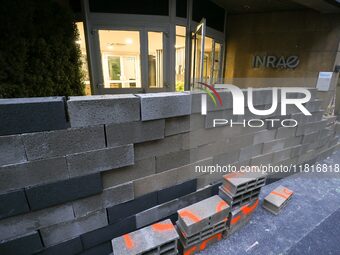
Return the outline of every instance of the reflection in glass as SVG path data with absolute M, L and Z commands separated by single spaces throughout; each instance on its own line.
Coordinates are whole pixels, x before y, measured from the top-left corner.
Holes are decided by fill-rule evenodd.
M 104 84 L 104 88 L 141 88 L 140 53 L 140 36 L 138 31 L 103 30 L 99 30 L 100 49 L 101 53 Z
M 186 28 L 183 26 L 176 26 L 176 40 L 175 44 L 176 56 L 176 64 L 175 68 L 176 74 L 176 91 L 184 91 L 185 68 L 185 46 Z
M 152 88 L 162 88 L 163 86 L 163 33 L 161 32 L 148 32 L 148 75 L 149 87 Z

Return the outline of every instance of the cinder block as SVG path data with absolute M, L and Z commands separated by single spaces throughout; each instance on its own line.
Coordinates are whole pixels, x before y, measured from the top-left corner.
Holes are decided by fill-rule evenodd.
M 177 168 L 184 165 L 187 165 L 193 162 L 194 160 L 192 157 L 192 150 L 179 150 L 181 151 L 172 152 L 164 155 L 156 156 L 156 172 L 159 173 L 163 172 L 170 169 Z
M 170 137 L 165 137 L 164 139 L 153 141 L 137 144 L 134 145 L 135 153 L 135 160 L 139 160 L 156 156 L 163 155 L 173 152 L 176 152 L 183 149 L 183 145 L 185 141 L 186 136 L 185 135 L 187 134 L 177 134 L 179 135 L 168 136 Z
M 243 191 L 239 194 L 235 196 L 230 195 L 222 186 L 219 189 L 219 196 L 231 206 L 232 210 L 240 206 L 242 206 L 250 202 L 257 200 L 259 196 L 261 189 L 261 187 L 255 187 L 251 188 L 248 190 Z
M 107 188 L 119 185 L 119 184 L 127 182 L 145 177 L 156 173 L 155 166 L 155 157 L 150 157 L 152 158 L 148 158 L 141 160 L 135 161 L 134 165 L 112 170 L 110 171 L 102 172 L 102 176 L 103 184 L 104 188 Z
M 302 135 L 302 144 L 307 144 L 312 143 L 318 140 L 319 140 L 320 132 L 314 132 L 316 133 L 311 133 Z
M 192 119 L 191 114 L 190 116 L 186 116 L 170 118 L 165 119 L 165 136 L 169 136 L 177 134 L 189 132 L 191 128 L 192 123 Z
M 187 195 L 179 198 L 179 208 L 183 208 L 193 204 L 201 201 L 210 197 L 214 195 L 212 191 L 212 186 L 208 186 L 208 187 L 198 190 L 197 191 Z M 177 211 L 176 214 L 177 216 Z M 177 219 L 176 220 L 177 222 Z
M 148 121 L 140 122 L 142 121 L 124 123 L 118 124 L 112 124 L 106 125 L 105 129 L 107 141 L 107 146 L 110 147 L 121 145 L 134 143 L 138 143 L 155 140 L 162 139 L 164 138 L 165 126 L 165 119 L 152 121 Z
M 269 153 L 261 155 L 251 158 L 250 163 L 253 166 L 257 166 L 269 164 L 272 162 L 273 153 Z
M 237 231 L 246 225 L 250 221 L 251 217 L 253 214 L 258 205 L 259 201 L 258 199 L 248 203 L 241 207 L 235 208 L 235 209 L 231 211 L 230 216 L 229 227 L 229 231 L 226 233 L 228 237 L 229 236 Z
M 0 219 L 6 218 L 12 216 L 28 212 L 30 210 L 25 196 L 24 190 L 19 190 L 15 191 L 3 194 L 0 194 L 0 205 L 1 203 L 0 212 Z
M 263 152 L 262 151 L 263 144 L 260 143 L 260 144 L 251 145 L 246 147 L 241 148 L 240 153 L 239 161 L 243 161 L 251 159 L 251 158 L 259 155 Z
M 93 127 L 71 129 L 54 131 L 37 133 L 28 134 L 22 135 L 27 155 L 28 160 L 32 160 L 55 157 L 68 155 L 69 154 L 105 148 L 105 141 L 104 126 L 95 126 Z
M 81 255 L 109 255 L 113 254 L 112 251 L 112 247 L 111 242 L 106 242 L 101 244 L 86 250 L 83 252 L 79 254 Z
M 73 202 L 74 213 L 76 217 L 81 217 L 104 208 L 115 206 L 115 205 L 129 201 L 134 199 L 134 194 L 132 182 L 122 184 L 118 186 L 106 189 L 105 188 L 101 194 L 89 197 Z
M 11 255 L 9 254 L 21 255 L 32 254 L 40 251 L 43 247 L 40 237 L 37 231 L 35 231 L 25 235 L 17 237 L 12 239 L 6 240 L 2 240 L 0 244 L 0 253 L 2 254 L 6 254 Z
M 277 163 L 285 160 L 290 158 L 291 154 L 291 148 L 287 148 L 289 149 L 283 149 L 285 150 L 278 151 L 273 154 L 273 158 L 272 163 Z
M 196 191 L 197 185 L 197 180 L 195 179 L 193 180 L 187 181 L 183 183 L 164 189 L 157 192 L 158 202 L 160 204 L 164 203 L 177 198 L 184 196 L 188 194 Z
M 64 97 L 40 97 L 38 98 L 28 98 L 6 99 L 1 99 L 0 104 L 0 117 L 2 125 L 0 127 L 0 135 L 5 135 L 25 133 L 63 129 L 67 128 L 69 124 L 67 122 L 65 108 Z
M 258 144 L 262 143 L 269 142 L 275 139 L 276 131 L 277 130 L 264 130 L 254 134 L 254 144 Z
M 173 169 L 161 173 L 145 177 L 134 181 L 134 189 L 135 195 L 136 197 L 144 195 L 148 193 L 169 187 L 175 185 L 177 180 L 177 169 Z
M 102 192 L 102 186 L 101 177 L 99 173 L 75 178 L 73 178 L 68 180 L 42 185 L 30 187 L 25 189 L 27 199 L 32 210 L 36 210 L 63 203 L 85 197 L 97 194 Z
M 218 241 L 222 240 L 223 235 L 221 234 L 223 233 L 218 233 L 206 239 L 200 243 L 187 248 L 180 247 L 180 254 L 193 254 L 204 250 L 210 245 Z
M 224 91 L 219 89 L 218 92 L 220 96 L 222 101 L 222 105 L 221 106 L 218 102 L 217 106 L 215 106 L 212 100 L 207 99 L 207 112 L 216 111 L 227 109 L 231 109 L 233 105 L 232 103 L 233 101 L 232 96 L 230 91 Z M 204 92 L 198 91 L 191 91 L 190 93 L 192 97 L 192 113 L 200 113 L 201 111 L 201 106 L 202 94 L 206 94 Z
M 223 176 L 223 184 L 222 188 L 232 197 L 235 197 L 239 195 L 243 194 L 248 191 L 250 191 L 257 188 L 260 188 L 265 185 L 266 177 L 266 175 L 261 173 L 253 172 L 236 172 L 238 173 L 232 172 L 234 173 L 230 173 Z
M 229 164 L 237 162 L 240 156 L 240 150 L 236 149 L 235 151 L 233 147 L 229 147 L 231 148 L 229 151 L 229 152 L 213 156 L 213 164 L 215 165 L 217 164 L 222 165 Z
M 283 139 L 279 139 L 281 140 L 276 140 L 264 143 L 263 145 L 263 149 L 262 153 L 265 154 L 276 151 L 281 150 L 283 149 L 285 145 L 285 140 Z
M 228 204 L 218 196 L 215 196 L 208 198 L 190 206 L 184 208 L 178 211 L 179 216 L 177 226 L 179 223 L 181 231 L 185 233 L 186 236 L 191 236 L 211 226 L 223 221 L 227 218 L 230 211 L 230 208 Z
M 41 235 L 44 245 L 48 247 L 59 243 L 76 237 L 87 232 L 106 226 L 108 224 L 105 210 L 102 210 L 84 217 L 76 219 L 72 221 L 66 222 L 48 227 L 40 230 Z
M 286 149 L 288 147 L 292 147 L 298 145 L 302 143 L 302 139 L 303 137 L 301 136 L 297 137 L 293 136 L 295 137 L 291 137 L 285 140 L 285 145 Z
M 80 237 L 75 237 L 77 238 L 74 238 L 65 242 L 55 245 L 43 250 L 42 252 L 39 252 L 39 255 L 61 255 L 59 254 L 69 255 L 78 254 L 83 251 L 83 249 Z
M 107 208 L 107 212 L 110 225 L 120 221 L 125 218 L 155 206 L 157 205 L 157 192 L 153 192 L 130 201 Z
M 84 249 L 88 249 L 99 245 L 105 242 L 110 241 L 114 238 L 115 238 L 133 231 L 136 230 L 136 223 L 135 216 L 130 216 L 115 223 L 86 233 L 82 234 L 81 237 L 82 242 Z M 111 248 L 111 244 L 110 242 L 110 246 Z
M 145 251 L 148 254 L 177 254 L 177 242 L 179 237 L 173 225 L 170 220 L 165 220 L 144 228 L 119 237 L 112 240 L 113 251 L 115 255 L 129 255 L 146 254 Z
M 29 161 L 31 162 L 9 165 L 0 167 L 1 176 L 0 183 L 0 192 L 5 192 L 11 190 L 19 189 L 33 185 L 43 184 L 44 183 L 53 182 L 69 178 L 69 174 L 66 163 L 66 160 L 63 156 L 58 158 L 54 158 L 43 160 Z
M 142 121 L 167 118 L 186 115 L 191 115 L 191 95 L 185 92 L 181 93 L 177 92 L 169 92 L 167 93 L 157 93 L 137 94 L 141 101 L 141 117 Z
M 292 198 L 293 193 L 294 192 L 283 186 L 280 186 L 275 189 L 267 196 L 265 198 L 263 203 L 263 207 L 270 212 L 276 215 L 287 205 L 288 201 Z
M 197 161 L 194 163 L 182 166 L 178 168 L 177 169 L 177 184 L 179 184 L 188 180 L 190 180 L 196 178 L 205 174 L 204 172 L 201 172 L 196 169 L 196 167 L 201 167 L 201 168 L 212 165 L 213 164 L 212 157 Z
M 308 123 L 302 126 L 298 126 L 296 132 L 296 136 L 298 136 L 315 132 L 319 131 L 325 128 L 327 124 L 327 120 L 322 120 L 322 121 L 310 123 Z
M 69 204 L 58 206 L 59 207 L 53 207 L 46 209 L 28 213 L 8 218 L 1 221 L 0 228 L 0 240 L 2 240 L 26 234 L 38 228 L 41 228 L 60 223 L 65 221 L 69 221 L 74 219 L 73 207 Z
M 72 97 L 67 101 L 68 111 L 70 118 L 71 127 L 81 127 L 94 125 L 116 123 L 120 123 L 136 121 L 140 121 L 140 99 L 134 95 L 128 94 L 122 95 L 106 95 L 94 96 Z
M 179 208 L 179 204 L 180 204 L 178 199 L 176 199 L 165 203 L 146 210 L 137 214 L 136 215 L 136 226 L 137 228 L 141 228 L 168 217 L 176 212 Z
M 25 162 L 27 161 L 24 146 L 22 141 L 22 137 L 19 135 L 14 135 L 10 136 L 4 136 L 0 137 L 0 166 L 3 165 L 13 164 Z
M 133 144 L 128 144 L 130 145 L 126 145 L 108 148 L 69 155 L 66 157 L 70 174 L 71 177 L 84 175 L 101 172 L 134 164 L 134 155 Z

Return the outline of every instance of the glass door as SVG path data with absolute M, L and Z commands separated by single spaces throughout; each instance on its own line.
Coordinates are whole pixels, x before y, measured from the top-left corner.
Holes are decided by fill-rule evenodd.
M 191 88 L 194 88 L 198 86 L 198 82 L 204 82 L 204 68 L 205 56 L 204 52 L 205 44 L 205 39 L 206 23 L 205 19 L 202 19 L 202 20 L 198 26 L 197 26 L 195 31 L 192 36 L 192 52 L 191 79 Z

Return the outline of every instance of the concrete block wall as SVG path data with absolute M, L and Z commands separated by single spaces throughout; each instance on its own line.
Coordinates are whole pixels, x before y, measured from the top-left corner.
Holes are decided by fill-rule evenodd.
M 1 204 L 0 219 L 0 253 L 9 252 L 17 254 L 58 254 L 65 251 L 69 254 L 109 254 L 112 250 L 110 241 L 114 238 L 168 218 L 176 223 L 178 210 L 218 194 L 218 188 L 225 172 L 213 174 L 205 172 L 195 172 L 195 166 L 203 166 L 230 164 L 237 166 L 271 163 L 280 165 L 310 163 L 319 158 L 328 156 L 337 146 L 336 134 L 339 129 L 333 118 L 323 118 L 318 98 L 314 97 L 307 106 L 313 114 L 307 117 L 292 108 L 288 115 L 300 122 L 297 128 L 267 127 L 250 128 L 241 126 L 212 128 L 211 123 L 212 115 L 221 118 L 232 118 L 231 93 L 224 91 L 220 93 L 226 103 L 216 108 L 208 98 L 208 116 L 200 115 L 201 94 L 195 92 L 79 97 L 72 97 L 67 101 L 57 101 L 59 109 L 52 112 L 49 99 L 34 99 L 39 106 L 27 113 L 17 100 L 0 103 L 1 113 L 12 114 L 11 120 L 22 121 L 13 117 L 16 114 L 36 115 L 48 122 L 53 120 L 62 122 L 60 126 L 56 125 L 30 127 L 30 121 L 22 130 L 10 132 L 0 130 L 0 200 Z M 254 102 L 258 109 L 268 107 L 270 101 L 268 89 L 257 89 Z M 20 250 L 21 244 L 30 243 L 24 251 Z M 245 119 L 254 118 L 246 109 Z M 39 111 L 44 112 L 49 111 L 51 116 L 39 115 Z M 284 176 L 276 175 L 269 177 L 273 180 Z M 11 112 L 12 107 L 16 109 L 22 113 Z M 238 116 L 234 119 L 240 121 L 242 117 Z M 24 99 L 22 104 L 27 104 L 28 100 Z

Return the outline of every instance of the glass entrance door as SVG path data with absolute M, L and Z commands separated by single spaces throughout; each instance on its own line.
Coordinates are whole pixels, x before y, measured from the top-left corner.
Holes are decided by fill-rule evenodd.
M 192 47 L 191 80 L 191 88 L 197 87 L 198 86 L 198 82 L 204 82 L 204 57 L 205 39 L 206 23 L 205 19 L 202 19 L 201 23 L 197 26 L 195 32 L 193 33 L 192 40 Z

